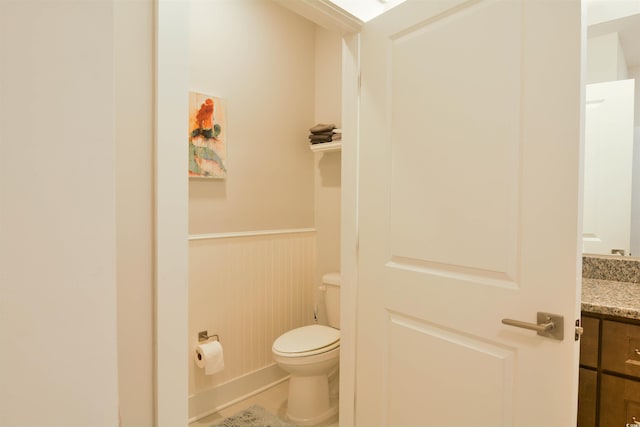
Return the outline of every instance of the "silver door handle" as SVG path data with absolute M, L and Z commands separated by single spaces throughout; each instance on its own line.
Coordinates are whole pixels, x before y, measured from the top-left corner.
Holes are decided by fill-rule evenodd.
M 536 324 L 510 319 L 503 319 L 501 323 L 508 325 L 523 328 L 540 332 L 546 332 L 554 328 L 555 324 L 551 321 L 541 324 Z
M 564 321 L 563 316 L 548 313 L 538 312 L 537 315 L 537 324 L 511 319 L 502 319 L 502 323 L 508 325 L 527 329 L 536 331 L 538 335 L 559 340 L 563 340 L 564 334 L 563 327 Z

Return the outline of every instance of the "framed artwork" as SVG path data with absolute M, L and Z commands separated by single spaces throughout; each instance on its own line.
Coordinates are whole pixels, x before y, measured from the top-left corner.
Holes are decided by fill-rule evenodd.
M 215 97 L 194 92 L 189 92 L 189 177 L 210 178 L 225 178 L 227 173 L 226 114 L 224 100 Z

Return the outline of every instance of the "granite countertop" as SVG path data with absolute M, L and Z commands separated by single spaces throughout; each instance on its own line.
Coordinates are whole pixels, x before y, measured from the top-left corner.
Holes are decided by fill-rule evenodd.
M 597 279 L 587 278 L 583 278 L 582 285 L 582 310 L 588 312 L 603 314 L 634 319 L 640 319 L 640 283 L 626 282 Z

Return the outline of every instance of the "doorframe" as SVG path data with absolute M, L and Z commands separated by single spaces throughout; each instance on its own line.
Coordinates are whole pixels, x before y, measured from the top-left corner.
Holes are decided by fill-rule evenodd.
M 357 320 L 358 270 L 358 217 L 359 135 L 358 131 L 359 111 L 360 33 L 343 34 L 342 49 L 342 112 L 343 140 L 347 142 L 342 145 L 341 164 L 341 273 L 342 283 L 341 287 L 340 328 L 341 339 L 340 362 L 339 425 L 344 427 L 355 426 L 355 407 L 356 363 L 357 349 L 356 342 Z
M 183 142 L 188 130 L 188 80 L 189 0 L 155 0 L 155 204 L 155 243 L 154 247 L 155 295 L 155 336 L 154 385 L 155 425 L 161 427 L 188 426 L 188 336 L 188 195 L 187 158 Z
M 155 293 L 155 336 L 154 385 L 155 425 L 159 427 L 188 426 L 188 197 L 187 158 L 180 142 L 187 133 L 188 78 L 189 22 L 189 0 L 155 0 L 155 245 L 154 249 Z M 357 286 L 357 201 L 358 151 L 357 124 L 358 120 L 359 28 L 362 23 L 338 7 L 323 0 L 305 0 L 304 5 L 311 7 L 318 2 L 323 6 L 322 21 L 315 24 L 326 27 L 328 22 L 333 22 L 330 29 L 343 32 L 343 50 L 342 99 L 344 138 L 353 142 L 342 146 L 341 266 L 343 285 L 341 289 L 341 333 L 340 426 L 354 426 Z

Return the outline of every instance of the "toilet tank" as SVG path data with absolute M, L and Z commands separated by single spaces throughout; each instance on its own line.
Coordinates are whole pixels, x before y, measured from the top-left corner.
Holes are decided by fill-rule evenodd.
M 325 292 L 325 303 L 327 315 L 327 322 L 329 326 L 338 329 L 340 328 L 340 295 L 341 277 L 340 273 L 327 273 L 322 276 L 323 283 L 322 288 Z

